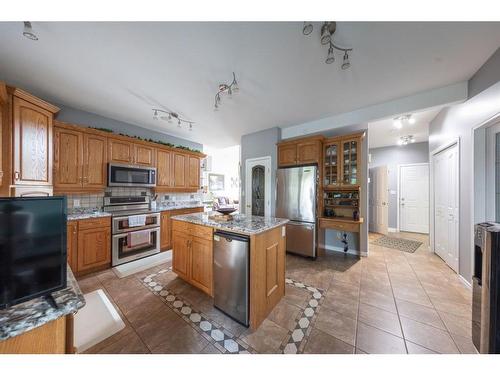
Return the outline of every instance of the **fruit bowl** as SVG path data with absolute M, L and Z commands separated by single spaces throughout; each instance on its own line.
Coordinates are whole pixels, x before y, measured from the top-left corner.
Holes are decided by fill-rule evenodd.
M 224 215 L 228 215 L 236 211 L 236 208 L 232 207 L 226 207 L 224 208 L 220 208 L 216 209 L 216 211 Z

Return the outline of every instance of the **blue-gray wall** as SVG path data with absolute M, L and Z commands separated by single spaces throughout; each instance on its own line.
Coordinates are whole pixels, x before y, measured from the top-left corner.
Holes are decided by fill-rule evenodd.
M 474 219 L 474 212 L 471 202 L 471 193 L 474 188 L 474 181 L 473 174 L 474 168 L 473 157 L 473 129 L 481 125 L 496 115 L 500 113 L 500 64 L 494 62 L 499 60 L 500 49 L 492 56 L 469 81 L 469 99 L 464 103 L 443 109 L 430 124 L 429 137 L 429 148 L 430 152 L 439 148 L 458 138 L 460 142 L 460 165 L 459 224 L 459 272 L 469 283 L 472 278 L 472 257 L 473 251 L 472 242 Z
M 166 134 L 150 130 L 131 124 L 104 117 L 96 114 L 76 109 L 67 106 L 55 104 L 62 109 L 56 116 L 56 120 L 67 122 L 85 127 L 89 127 L 106 128 L 112 130 L 116 133 L 120 133 L 133 136 L 138 136 L 145 139 L 151 139 L 166 142 L 199 150 L 203 151 L 203 145 L 201 144 Z
M 242 208 L 242 212 L 245 212 L 245 168 L 246 160 L 260 157 L 271 156 L 271 216 L 275 215 L 276 202 L 275 198 L 275 194 L 277 162 L 277 148 L 276 144 L 281 140 L 281 129 L 277 127 L 269 129 L 241 136 L 241 155 L 240 160 L 241 164 L 240 168 L 241 190 L 241 198 L 240 207 Z
M 371 163 L 369 163 L 369 168 L 387 165 L 389 173 L 389 213 L 388 224 L 390 228 L 397 228 L 397 193 L 398 183 L 397 178 L 398 174 L 397 167 L 400 164 L 425 163 L 429 162 L 429 146 L 428 142 L 423 142 L 419 143 L 409 144 L 405 146 L 390 146 L 370 149 L 369 152 L 371 155 Z

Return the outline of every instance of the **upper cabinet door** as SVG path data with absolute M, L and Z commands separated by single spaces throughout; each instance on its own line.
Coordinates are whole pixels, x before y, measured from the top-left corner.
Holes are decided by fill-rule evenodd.
M 278 145 L 278 166 L 284 166 L 295 165 L 297 162 L 297 146 L 294 142 L 293 144 L 282 144 Z
M 189 160 L 188 169 L 188 188 L 197 189 L 201 188 L 200 187 L 200 158 L 193 156 L 189 155 L 191 156 L 188 156 Z
M 98 135 L 85 133 L 83 138 L 84 150 L 83 177 L 83 187 L 91 189 L 102 189 L 106 187 L 107 183 L 107 170 L 106 166 L 107 162 L 107 141 L 105 137 Z
M 52 164 L 53 160 L 52 149 L 52 138 L 53 114 L 46 110 L 23 99 L 14 96 L 13 103 L 13 180 L 14 184 L 41 185 L 52 185 Z
M 172 152 L 165 150 L 161 149 L 157 149 L 156 161 L 157 175 L 157 188 L 163 188 L 172 186 Z
M 342 185 L 359 185 L 359 178 L 360 150 L 360 138 L 344 139 L 341 144 L 342 160 Z
M 117 163 L 121 163 L 128 164 L 133 163 L 135 146 L 132 142 L 120 140 L 112 138 L 108 138 L 108 158 L 109 162 Z
M 310 141 L 301 142 L 297 143 L 297 160 L 298 164 L 306 164 L 319 163 L 320 159 L 321 151 L 321 141 L 314 140 Z
M 83 142 L 82 140 L 83 136 L 81 132 L 63 128 L 55 127 L 54 130 L 54 187 L 56 190 L 67 189 L 77 189 L 82 187 L 83 180 L 82 173 Z
M 155 162 L 155 148 L 153 147 L 147 146 L 140 144 L 136 144 L 135 147 L 135 157 L 134 164 L 137 164 L 147 166 L 154 166 Z
M 173 155 L 173 172 L 172 170 L 173 176 L 173 187 L 178 188 L 187 188 L 187 177 L 186 175 L 188 170 L 187 165 L 188 167 L 188 155 L 180 153 L 174 152 Z
M 325 144 L 324 151 L 324 186 L 338 186 L 340 183 L 339 171 L 340 169 L 340 142 L 334 142 Z

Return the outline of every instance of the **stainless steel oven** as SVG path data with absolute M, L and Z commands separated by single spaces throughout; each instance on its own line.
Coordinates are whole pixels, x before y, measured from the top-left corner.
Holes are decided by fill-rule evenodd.
M 112 267 L 158 253 L 160 252 L 160 212 L 150 212 L 149 205 L 150 201 L 149 196 L 134 196 L 130 197 L 104 197 L 104 211 L 112 213 Z
M 156 168 L 152 167 L 146 167 L 134 165 L 130 165 L 113 163 L 108 163 L 108 186 L 113 187 L 113 186 L 132 187 L 152 187 L 156 186 Z

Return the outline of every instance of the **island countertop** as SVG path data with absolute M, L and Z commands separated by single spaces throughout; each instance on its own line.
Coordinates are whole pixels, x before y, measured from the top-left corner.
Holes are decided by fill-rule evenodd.
M 189 214 L 174 216 L 171 218 L 174 220 L 182 221 L 214 228 L 246 235 L 252 235 L 259 234 L 288 223 L 288 219 L 237 214 L 233 214 L 233 220 L 225 222 L 217 221 L 209 218 L 215 213 L 192 213 L 194 214 Z
M 19 335 L 66 315 L 76 312 L 85 305 L 85 300 L 76 280 L 69 266 L 67 266 L 67 287 L 51 294 L 59 307 L 55 309 L 42 297 L 36 298 L 0 311 L 0 341 L 2 341 Z

